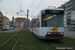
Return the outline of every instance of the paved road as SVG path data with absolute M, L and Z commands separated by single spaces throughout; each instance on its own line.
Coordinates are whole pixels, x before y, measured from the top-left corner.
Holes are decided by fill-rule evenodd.
M 67 37 L 71 37 L 69 38 L 75 39 L 75 31 L 70 31 L 66 28 L 64 32 L 64 36 Z
M 69 37 L 73 39 L 75 39 L 75 31 L 65 31 L 64 34 L 65 37 Z
M 21 28 L 17 29 L 9 30 L 4 31 L 0 31 L 0 33 L 8 33 L 16 31 L 20 29 Z

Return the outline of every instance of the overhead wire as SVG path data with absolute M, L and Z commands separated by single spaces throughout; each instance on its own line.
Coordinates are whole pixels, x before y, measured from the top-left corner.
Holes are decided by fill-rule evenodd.
M 29 8 L 29 11 L 31 9 L 33 4 L 35 0 L 33 0 Z M 31 14 L 30 12 L 29 15 Z
M 21 9 L 20 6 L 21 6 L 18 2 L 18 0 L 16 0 L 17 6 L 19 6 L 19 9 Z
M 22 0 L 18 0 L 19 7 L 22 9 Z
M 36 11 L 40 4 L 41 4 L 42 0 L 41 0 L 34 11 L 32 15 L 33 15 L 35 11 Z
M 41 8 L 44 4 L 46 0 L 44 0 L 44 1 L 41 5 L 38 10 L 41 9 Z M 38 12 L 37 10 L 36 13 Z
M 33 0 L 29 8 L 29 10 L 30 10 L 35 0 Z
M 23 12 L 22 7 L 22 0 L 20 0 L 21 2 L 21 14 L 23 17 L 22 10 Z
M 21 1 L 21 10 L 22 8 L 22 0 Z
M 23 12 L 26 16 L 26 14 L 22 9 L 22 0 L 16 0 L 17 3 L 19 7 L 20 11 L 18 11 L 22 13 Z M 20 4 L 20 2 L 21 2 L 21 3 Z

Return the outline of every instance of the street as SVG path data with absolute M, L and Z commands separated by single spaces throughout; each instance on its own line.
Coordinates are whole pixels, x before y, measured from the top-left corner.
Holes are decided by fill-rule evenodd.
M 20 29 L 20 28 L 11 30 L 1 31 L 0 29 L 0 33 L 8 33 L 16 31 Z
M 75 39 L 75 31 L 69 31 L 66 27 L 64 31 L 64 36 L 67 37 L 74 39 Z
M 64 35 L 65 37 L 69 37 L 73 39 L 75 39 L 75 31 L 64 31 Z

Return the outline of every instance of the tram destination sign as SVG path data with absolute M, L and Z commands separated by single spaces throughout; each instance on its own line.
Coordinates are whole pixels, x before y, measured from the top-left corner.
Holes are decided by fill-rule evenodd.
M 46 10 L 45 13 L 48 14 L 54 13 L 57 14 L 63 14 L 64 12 L 65 11 L 57 10 Z

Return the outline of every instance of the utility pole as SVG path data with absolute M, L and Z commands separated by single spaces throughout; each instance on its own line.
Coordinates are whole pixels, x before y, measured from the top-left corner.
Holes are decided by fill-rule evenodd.
M 26 29 L 28 33 L 28 20 L 29 10 L 27 10 L 27 16 L 26 25 Z

